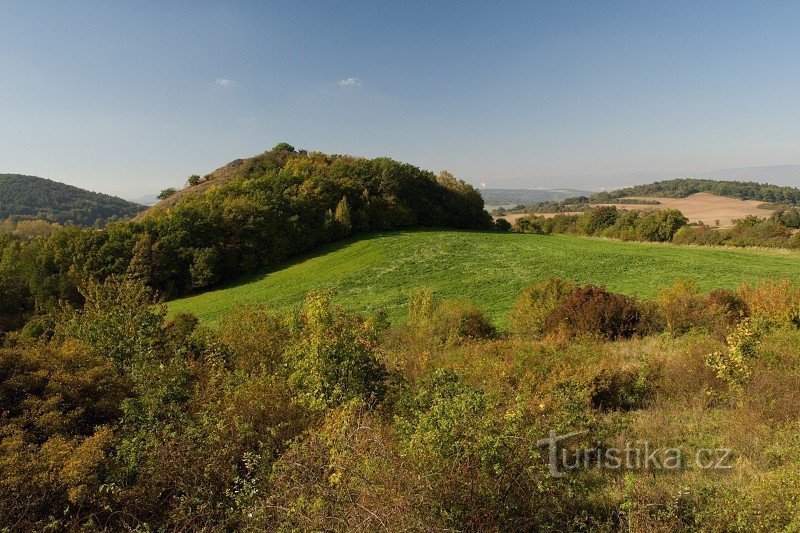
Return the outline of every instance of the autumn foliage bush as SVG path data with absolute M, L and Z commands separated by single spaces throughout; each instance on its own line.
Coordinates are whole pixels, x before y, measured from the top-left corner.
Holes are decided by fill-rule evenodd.
M 430 289 L 424 289 L 411 294 L 409 298 L 409 312 L 407 324 L 412 331 L 431 338 L 442 344 L 456 344 L 466 340 L 485 339 L 495 336 L 497 332 L 495 328 L 482 310 L 470 302 L 451 300 L 437 301 Z

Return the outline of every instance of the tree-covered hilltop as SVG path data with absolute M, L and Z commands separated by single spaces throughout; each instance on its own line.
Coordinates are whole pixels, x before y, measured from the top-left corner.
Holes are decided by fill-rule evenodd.
M 782 186 L 752 182 L 730 181 L 720 181 L 708 179 L 672 179 L 644 185 L 638 185 L 609 192 L 603 192 L 592 195 L 588 200 L 592 203 L 604 203 L 617 199 L 627 197 L 653 197 L 684 198 L 696 193 L 704 192 L 716 195 L 745 200 L 757 200 L 765 202 L 796 205 L 800 204 L 800 189 L 794 187 Z
M 83 301 L 76 288 L 88 280 L 102 280 L 111 275 L 125 275 L 142 281 L 164 297 L 225 282 L 329 242 L 362 232 L 417 226 L 463 228 L 489 228 L 492 224 L 490 215 L 483 209 L 483 199 L 474 188 L 444 171 L 438 175 L 386 158 L 371 159 L 300 152 L 283 143 L 242 166 L 242 171 L 229 179 L 205 180 L 169 196 L 165 201 L 133 220 L 111 224 L 102 231 L 66 227 L 32 240 L 0 236 L 0 313 L 8 324 L 17 324 L 30 313 L 51 307 L 63 301 L 78 304 Z
M 69 185 L 38 177 L 14 174 L 0 174 L 0 220 L 12 217 L 16 219 L 38 219 L 61 224 L 73 224 L 85 227 L 101 227 L 112 221 L 130 218 L 145 209 L 145 207 L 113 196 L 89 191 Z

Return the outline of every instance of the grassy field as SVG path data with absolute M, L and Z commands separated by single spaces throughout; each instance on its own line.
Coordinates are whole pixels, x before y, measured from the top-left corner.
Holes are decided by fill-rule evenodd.
M 338 302 L 348 309 L 365 310 L 384 309 L 393 321 L 405 317 L 407 294 L 418 288 L 431 287 L 439 298 L 469 299 L 485 310 L 498 326 L 505 327 L 509 310 L 523 286 L 551 275 L 561 276 L 576 282 L 602 284 L 614 291 L 645 298 L 654 297 L 661 286 L 672 283 L 676 277 L 693 277 L 703 290 L 733 288 L 741 282 L 772 277 L 800 278 L 800 254 L 765 251 L 688 247 L 624 242 L 581 237 L 442 230 L 421 230 L 376 234 L 323 247 L 313 254 L 299 258 L 271 271 L 244 279 L 232 286 L 169 302 L 169 313 L 188 311 L 197 315 L 203 323 L 214 325 L 220 317 L 242 303 L 263 303 L 278 307 L 290 307 L 301 301 L 310 289 L 331 287 L 336 289 Z

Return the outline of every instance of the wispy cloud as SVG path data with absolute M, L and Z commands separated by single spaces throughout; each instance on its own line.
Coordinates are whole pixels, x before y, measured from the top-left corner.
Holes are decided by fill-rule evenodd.
M 237 83 L 233 80 L 224 78 L 217 78 L 214 83 L 215 85 L 220 86 L 231 86 Z
M 339 81 L 339 85 L 343 87 L 358 87 L 362 86 L 362 80 L 357 77 L 349 77 Z

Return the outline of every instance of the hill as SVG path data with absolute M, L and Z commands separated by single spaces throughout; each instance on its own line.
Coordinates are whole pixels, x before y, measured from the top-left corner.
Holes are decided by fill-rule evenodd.
M 590 203 L 601 203 L 617 199 L 629 197 L 651 197 L 684 198 L 697 193 L 705 193 L 742 200 L 757 200 L 762 202 L 791 204 L 796 205 L 800 204 L 800 189 L 793 187 L 774 185 L 749 181 L 720 181 L 708 179 L 685 179 L 675 179 L 628 187 L 609 192 L 596 193 L 589 198 Z
M 589 196 L 591 192 L 572 189 L 490 189 L 486 188 L 479 191 L 483 197 L 486 206 L 522 205 L 528 205 L 540 202 L 565 199 L 578 196 Z
M 62 224 L 71 223 L 80 226 L 103 226 L 109 222 L 131 217 L 145 209 L 143 206 L 109 195 L 88 191 L 77 187 L 38 177 L 14 174 L 0 174 L 0 219 L 11 217 L 19 219 L 39 219 Z
M 277 307 L 287 307 L 299 304 L 310 289 L 332 287 L 336 289 L 338 302 L 350 309 L 368 310 L 385 309 L 393 321 L 405 317 L 407 296 L 416 288 L 431 287 L 440 297 L 473 300 L 498 324 L 505 327 L 512 303 L 524 286 L 554 274 L 577 282 L 603 284 L 611 290 L 645 298 L 653 297 L 662 286 L 670 284 L 677 278 L 693 277 L 704 291 L 721 287 L 732 288 L 743 281 L 774 277 L 795 277 L 800 267 L 800 257 L 792 254 L 747 250 L 730 250 L 633 243 L 569 236 L 545 236 L 525 234 L 432 230 L 371 234 L 363 238 L 330 245 L 262 275 L 251 277 L 233 286 L 169 302 L 170 313 L 186 311 L 196 314 L 203 322 L 210 323 L 244 303 L 262 303 Z
M 675 179 L 676 175 L 685 178 L 754 182 L 793 186 L 800 183 L 800 165 L 771 165 L 763 166 L 730 168 L 699 171 L 672 170 L 668 171 L 640 171 L 604 174 L 556 175 L 548 175 L 514 179 L 503 181 L 510 188 L 530 188 L 534 185 L 539 188 L 569 188 L 582 189 L 602 186 L 608 190 L 630 186 L 633 184 Z
M 473 187 L 445 172 L 437 174 L 387 158 L 370 159 L 296 151 L 286 144 L 280 146 L 253 159 L 228 177 L 216 175 L 188 188 L 175 202 L 164 202 L 133 220 L 114 224 L 100 231 L 75 227 L 49 228 L 38 232 L 42 237 L 19 247 L 14 239 L 0 233 L 0 328 L 5 324 L 18 325 L 36 311 L 69 302 L 80 306 L 82 299 L 79 286 L 85 279 L 105 279 L 113 275 L 133 277 L 166 298 L 233 281 L 243 275 L 259 271 L 330 242 L 369 232 L 418 227 L 484 229 L 492 226 L 491 216 L 485 211 L 482 197 Z M 17 194 L 2 196 L 19 202 Z

